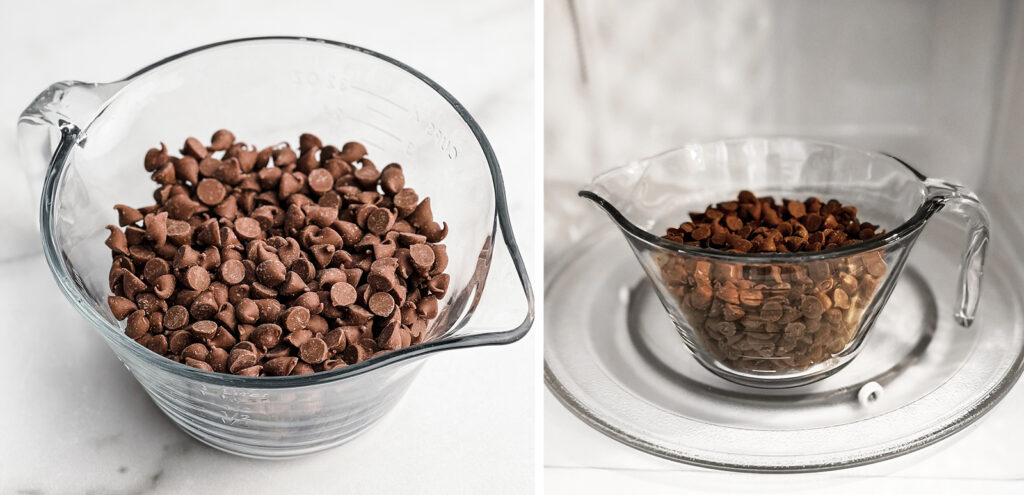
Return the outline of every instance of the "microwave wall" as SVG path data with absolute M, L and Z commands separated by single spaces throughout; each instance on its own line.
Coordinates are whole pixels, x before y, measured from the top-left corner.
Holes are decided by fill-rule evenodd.
M 998 188 L 1016 180 L 1024 152 L 1021 142 L 1024 81 L 1021 64 L 1024 18 L 1019 1 L 868 0 L 859 2 L 807 0 L 751 1 L 687 1 L 555 0 L 546 4 L 546 175 L 550 181 L 582 182 L 599 171 L 693 141 L 743 135 L 799 135 L 894 153 L 930 176 L 953 177 L 976 190 Z

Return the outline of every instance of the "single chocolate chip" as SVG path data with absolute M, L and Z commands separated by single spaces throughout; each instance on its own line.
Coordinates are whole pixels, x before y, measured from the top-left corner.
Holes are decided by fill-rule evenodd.
M 309 289 L 296 272 L 289 272 L 285 278 L 285 282 L 278 286 L 278 292 L 282 295 L 289 297 L 295 296 Z
M 376 341 L 379 348 L 390 350 L 396 350 L 402 347 L 401 327 L 399 322 L 391 322 L 380 333 Z
M 180 352 L 183 357 L 205 362 L 209 354 L 209 349 L 203 343 L 194 343 L 189 345 Z
M 242 371 L 257 364 L 257 357 L 254 351 L 237 347 L 230 351 L 227 362 L 229 371 L 233 374 L 238 374 Z
M 235 140 L 234 134 L 228 130 L 224 129 L 220 129 L 214 133 L 211 139 L 211 145 L 209 148 L 214 151 L 224 151 L 231 147 Z
M 295 306 L 288 309 L 284 314 L 284 327 L 292 332 L 304 329 L 308 323 L 311 316 L 309 309 L 301 306 Z
M 121 286 L 124 296 L 129 299 L 134 300 L 137 294 L 148 290 L 147 285 L 140 279 L 132 273 L 123 269 L 121 279 Z
M 340 328 L 336 328 L 331 330 L 324 335 L 323 339 L 330 349 L 336 351 L 342 351 L 347 344 L 347 339 L 344 331 Z
M 259 320 L 263 322 L 267 322 L 271 323 L 277 321 L 283 311 L 283 306 L 281 302 L 275 299 L 267 298 L 254 300 L 259 310 L 260 315 Z
M 196 192 L 198 200 L 207 206 L 215 206 L 221 203 L 225 198 L 227 194 L 227 189 L 221 182 L 215 179 L 208 178 L 200 180 Z
M 239 239 L 246 241 L 251 241 L 261 237 L 262 232 L 258 221 L 249 217 L 243 217 L 235 219 L 234 227 Z
M 190 306 L 190 313 L 195 320 L 203 320 L 211 318 L 215 315 L 219 306 L 216 301 L 215 296 L 209 290 L 197 293 Z
M 191 243 L 192 235 L 193 231 L 191 226 L 188 222 L 171 219 L 166 220 L 166 238 L 176 246 L 186 245 Z
M 394 220 L 394 216 L 389 210 L 382 208 L 376 208 L 368 213 L 366 220 L 366 226 L 369 231 L 377 235 L 383 235 L 392 227 Z
M 291 376 L 298 376 L 311 374 L 315 372 L 312 366 L 305 362 L 299 361 L 296 365 L 291 374 Z
M 268 323 L 257 326 L 249 337 L 249 340 L 261 348 L 266 349 L 276 346 L 278 343 L 282 334 L 282 330 L 279 325 Z
M 329 355 L 329 348 L 325 342 L 319 338 L 313 338 L 299 346 L 299 356 L 302 361 L 312 364 L 317 364 L 326 360 Z
M 449 258 L 446 249 L 446 245 L 442 244 L 434 244 L 430 246 L 434 252 L 435 256 L 433 267 L 430 271 L 430 275 L 437 275 L 444 271 L 447 267 Z
M 321 168 L 310 171 L 307 181 L 311 190 L 317 193 L 323 194 L 331 190 L 334 184 L 334 178 L 328 170 Z
M 284 341 L 296 348 L 300 347 L 314 336 L 311 330 L 297 330 L 289 333 L 283 338 Z
M 433 277 L 428 283 L 428 290 L 438 298 L 443 298 L 447 292 L 450 282 L 450 275 L 445 273 Z
M 278 196 L 281 198 L 286 198 L 296 193 L 301 190 L 304 184 L 304 176 L 293 173 L 283 173 L 278 184 Z
M 160 276 L 154 281 L 153 288 L 155 295 L 162 299 L 169 299 L 173 294 L 176 283 L 176 279 L 174 275 L 169 273 Z
M 802 217 L 806 214 L 806 209 L 804 203 L 799 201 L 786 201 L 786 209 L 789 214 L 791 218 L 798 219 Z
M 394 298 L 390 294 L 383 292 L 379 292 L 372 295 L 369 299 L 367 304 L 370 310 L 376 315 L 382 317 L 390 316 L 394 310 L 395 306 Z
M 365 147 L 361 143 L 355 142 L 349 142 L 344 144 L 338 157 L 347 162 L 351 163 L 360 161 L 366 155 L 367 151 Z
M 409 250 L 411 259 L 416 268 L 422 272 L 426 272 L 432 267 L 435 260 L 435 255 L 433 250 L 430 246 L 423 244 L 418 244 L 416 245 L 410 246 Z
M 404 188 L 405 182 L 404 174 L 401 166 L 396 163 L 391 163 L 382 169 L 380 179 L 381 187 L 385 194 L 394 196 Z
M 394 205 L 398 211 L 400 217 L 405 218 L 414 212 L 419 202 L 419 198 L 417 194 L 413 189 L 406 188 L 396 194 L 392 200 Z
M 144 159 L 144 168 L 147 172 L 151 172 L 168 162 L 169 159 L 166 146 L 162 142 L 160 149 L 154 148 L 148 150 Z
M 124 255 L 129 253 L 127 239 L 123 231 L 113 225 L 109 225 L 105 227 L 110 231 L 110 235 L 105 242 L 106 246 L 112 250 L 116 254 L 120 254 Z
M 209 286 L 211 281 L 209 272 L 202 267 L 196 265 L 188 268 L 184 277 L 185 285 L 194 290 L 199 291 L 205 291 Z
M 272 359 L 271 359 L 264 364 L 264 369 L 267 375 L 274 376 L 288 376 L 296 366 L 298 363 L 298 357 L 277 357 Z
M 137 339 L 146 334 L 150 326 L 150 322 L 146 315 L 145 311 L 141 310 L 136 310 L 127 317 L 126 328 L 126 335 L 130 338 Z
M 151 179 L 159 184 L 166 185 L 172 185 L 176 183 L 175 168 L 172 163 L 167 163 L 160 167 L 151 175 Z
M 249 324 L 257 323 L 260 319 L 260 310 L 257 304 L 252 299 L 246 298 L 239 301 L 235 306 L 236 317 L 238 322 Z
M 197 139 L 193 137 L 190 137 L 186 139 L 184 147 L 181 152 L 200 160 L 208 156 L 208 152 L 205 146 Z
M 300 151 L 304 154 L 310 151 L 318 150 L 323 147 L 321 140 L 316 135 L 309 133 L 304 133 L 300 135 L 299 141 L 300 145 L 299 144 Z
M 246 271 L 244 264 L 238 260 L 227 260 L 222 263 L 219 269 L 220 279 L 225 283 L 231 285 L 239 284 L 245 279 Z
M 213 367 L 209 364 L 205 362 L 190 358 L 185 358 L 185 364 L 191 367 L 206 371 L 215 371 Z
M 419 228 L 424 226 L 433 221 L 433 216 L 431 208 L 431 201 L 429 196 L 421 201 L 419 205 L 415 209 L 406 219 L 413 227 Z
M 275 260 L 267 260 L 259 264 L 256 268 L 256 278 L 263 284 L 270 287 L 276 287 L 285 281 L 288 272 L 282 262 Z
M 138 309 L 135 303 L 126 298 L 117 296 L 108 296 L 107 298 L 108 304 L 114 316 L 117 320 L 123 320 L 129 316 L 132 313 Z
M 417 312 L 420 316 L 431 319 L 437 316 L 438 308 L 437 298 L 432 295 L 428 295 L 421 298 L 417 304 Z
M 163 323 L 164 327 L 172 330 L 176 330 L 184 327 L 188 323 L 189 315 L 187 310 L 184 306 L 178 305 L 170 306 L 164 316 Z
M 186 347 L 193 343 L 193 339 L 190 333 L 184 330 L 177 330 L 170 333 L 169 342 L 169 350 L 171 354 L 180 355 Z M 166 326 L 166 315 L 165 317 L 165 328 Z
M 327 227 L 337 220 L 338 210 L 335 208 L 311 205 L 306 208 L 305 214 L 308 223 L 322 227 Z
M 309 311 L 312 316 L 320 313 L 324 307 L 320 300 L 319 296 L 313 292 L 307 292 L 297 297 L 294 301 L 294 305 L 304 307 Z
M 218 326 L 217 323 L 211 320 L 203 320 L 195 322 L 191 325 L 190 330 L 193 336 L 198 339 L 212 339 L 216 334 Z
M 330 291 L 331 303 L 337 307 L 342 307 L 351 305 L 355 303 L 357 298 L 356 290 L 353 286 L 346 282 L 339 282 L 332 285 Z
M 364 361 L 371 357 L 371 352 L 364 346 L 358 343 L 354 343 L 347 346 L 343 353 L 343 358 L 350 366 Z
M 227 350 L 220 348 L 211 348 L 206 361 L 211 367 L 214 372 L 224 373 L 228 372 L 228 366 L 229 354 Z
M 113 206 L 118 213 L 118 221 L 120 226 L 124 227 L 129 225 L 133 225 L 143 219 L 143 215 L 137 210 L 128 206 L 120 204 Z

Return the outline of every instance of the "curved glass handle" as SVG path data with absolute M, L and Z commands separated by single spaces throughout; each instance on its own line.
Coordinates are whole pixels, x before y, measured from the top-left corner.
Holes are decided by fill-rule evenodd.
M 41 191 L 49 166 L 60 146 L 68 152 L 82 137 L 82 132 L 124 83 L 94 84 L 75 81 L 62 81 L 52 85 L 40 93 L 21 114 L 17 126 L 19 151 L 21 158 L 17 172 L 10 172 L 23 176 L 26 180 L 20 183 L 8 181 L 5 186 L 20 189 L 8 191 L 0 189 L 0 193 L 12 200 L 14 213 L 8 221 L 0 222 L 0 236 L 9 241 L 0 246 L 0 261 L 36 252 L 41 248 L 38 239 L 38 210 Z
M 21 157 L 24 163 L 23 172 L 26 174 L 33 199 L 38 200 L 45 173 L 55 150 L 65 134 L 71 133 L 79 134 L 102 109 L 114 94 L 123 87 L 124 82 L 99 84 L 74 81 L 62 81 L 53 84 L 39 94 L 20 116 L 18 124 L 18 138 Z
M 967 243 L 962 255 L 958 287 L 958 304 L 955 315 L 957 322 L 964 327 L 970 326 L 975 318 L 980 297 L 984 261 L 989 240 L 990 226 L 989 217 L 985 208 L 974 193 L 961 185 L 940 179 L 927 179 L 928 199 L 937 204 L 939 208 L 948 208 L 966 220 L 967 234 Z

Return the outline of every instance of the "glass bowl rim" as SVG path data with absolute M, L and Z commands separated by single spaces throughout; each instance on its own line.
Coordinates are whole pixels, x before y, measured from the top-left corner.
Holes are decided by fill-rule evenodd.
M 443 337 L 387 353 L 356 364 L 332 370 L 297 376 L 273 377 L 247 377 L 196 369 L 156 354 L 127 337 L 118 325 L 113 325 L 90 304 L 73 281 L 77 279 L 68 268 L 56 244 L 55 224 L 51 220 L 54 210 L 54 199 L 71 161 L 71 148 L 85 137 L 84 130 L 71 123 L 62 120 L 60 141 L 53 154 L 46 174 L 40 201 L 40 227 L 44 256 L 60 289 L 80 314 L 112 344 L 120 360 L 122 352 L 126 352 L 152 366 L 183 378 L 217 386 L 257 389 L 297 388 L 329 383 L 444 350 L 490 345 L 510 344 L 524 337 L 534 321 L 534 297 L 524 263 L 512 233 L 503 179 L 497 158 L 484 132 L 462 104 L 442 86 L 412 67 L 389 56 L 352 44 L 319 38 L 296 36 L 260 36 L 226 40 L 195 47 L 166 57 L 112 83 L 123 83 L 116 93 L 107 99 L 85 127 L 100 117 L 104 108 L 129 86 L 131 81 L 167 64 L 196 53 L 231 45 L 266 42 L 307 43 L 326 45 L 367 55 L 398 68 L 416 78 L 438 94 L 452 107 L 474 135 L 489 167 L 495 198 L 495 216 L 490 238 L 494 240 L 496 229 L 500 226 L 503 239 L 524 290 L 527 306 L 527 316 L 514 328 L 502 331 Z M 473 311 L 467 310 L 460 318 L 463 324 L 468 322 Z
M 927 196 L 910 218 L 884 234 L 862 242 L 816 252 L 758 253 L 738 254 L 720 250 L 682 244 L 658 236 L 636 225 L 603 197 L 587 189 L 578 191 L 579 196 L 595 202 L 610 216 L 617 225 L 633 238 L 658 249 L 689 256 L 713 259 L 721 261 L 749 264 L 796 263 L 842 258 L 864 253 L 912 238 L 923 228 L 925 221 L 941 208 L 941 204 L 931 201 Z M 902 166 L 923 184 L 929 179 L 901 158 L 885 152 L 870 151 L 826 141 L 790 136 L 749 136 L 691 143 L 631 162 L 623 167 L 640 164 L 647 164 L 670 155 L 696 147 L 757 141 L 790 142 L 828 147 L 892 161 Z M 613 173 L 622 167 L 616 167 L 597 176 L 591 183 L 595 182 L 603 175 Z

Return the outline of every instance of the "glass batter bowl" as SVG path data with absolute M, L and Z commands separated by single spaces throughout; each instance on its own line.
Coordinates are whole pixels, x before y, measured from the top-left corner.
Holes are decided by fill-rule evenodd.
M 40 226 L 45 257 L 62 292 L 104 339 L 156 403 L 182 430 L 205 443 L 234 454 L 264 458 L 292 457 L 340 445 L 367 428 L 394 406 L 415 378 L 425 356 L 444 350 L 511 343 L 525 336 L 533 321 L 533 297 L 525 267 L 513 237 L 499 164 L 482 130 L 456 99 L 423 74 L 389 57 L 351 45 L 307 38 L 271 37 L 227 41 L 190 50 L 155 63 L 120 81 L 102 84 L 60 81 L 46 90 L 21 114 L 19 138 L 31 183 L 41 188 Z M 219 128 L 231 129 L 243 141 L 264 147 L 311 131 L 330 143 L 361 140 L 377 163 L 401 162 L 408 182 L 422 197 L 430 196 L 435 217 L 447 222 L 450 286 L 425 342 L 332 371 L 292 377 L 245 377 L 202 371 L 161 357 L 128 338 L 106 305 L 109 251 L 104 245 L 105 225 L 115 222 L 114 203 L 149 204 L 154 187 L 141 162 L 147 150 L 162 141 L 172 146 L 192 135 L 204 139 Z M 487 279 L 507 287 L 494 287 L 477 312 Z M 507 297 L 521 288 L 523 298 Z
M 856 356 L 869 329 L 887 300 L 922 229 L 933 214 L 948 205 L 965 217 L 969 240 L 961 263 L 956 321 L 969 328 L 977 312 L 985 253 L 989 237 L 988 214 L 974 194 L 958 184 L 927 178 L 895 157 L 830 144 L 789 138 L 750 138 L 691 145 L 632 163 L 599 176 L 579 193 L 605 210 L 626 237 L 690 353 L 709 370 L 733 382 L 764 388 L 800 386 L 826 377 L 848 364 Z M 668 227 L 676 227 L 689 213 L 735 197 L 740 190 L 751 190 L 758 196 L 801 200 L 813 196 L 857 207 L 860 220 L 879 225 L 888 232 L 870 240 L 819 252 L 737 254 L 675 243 L 661 237 Z

